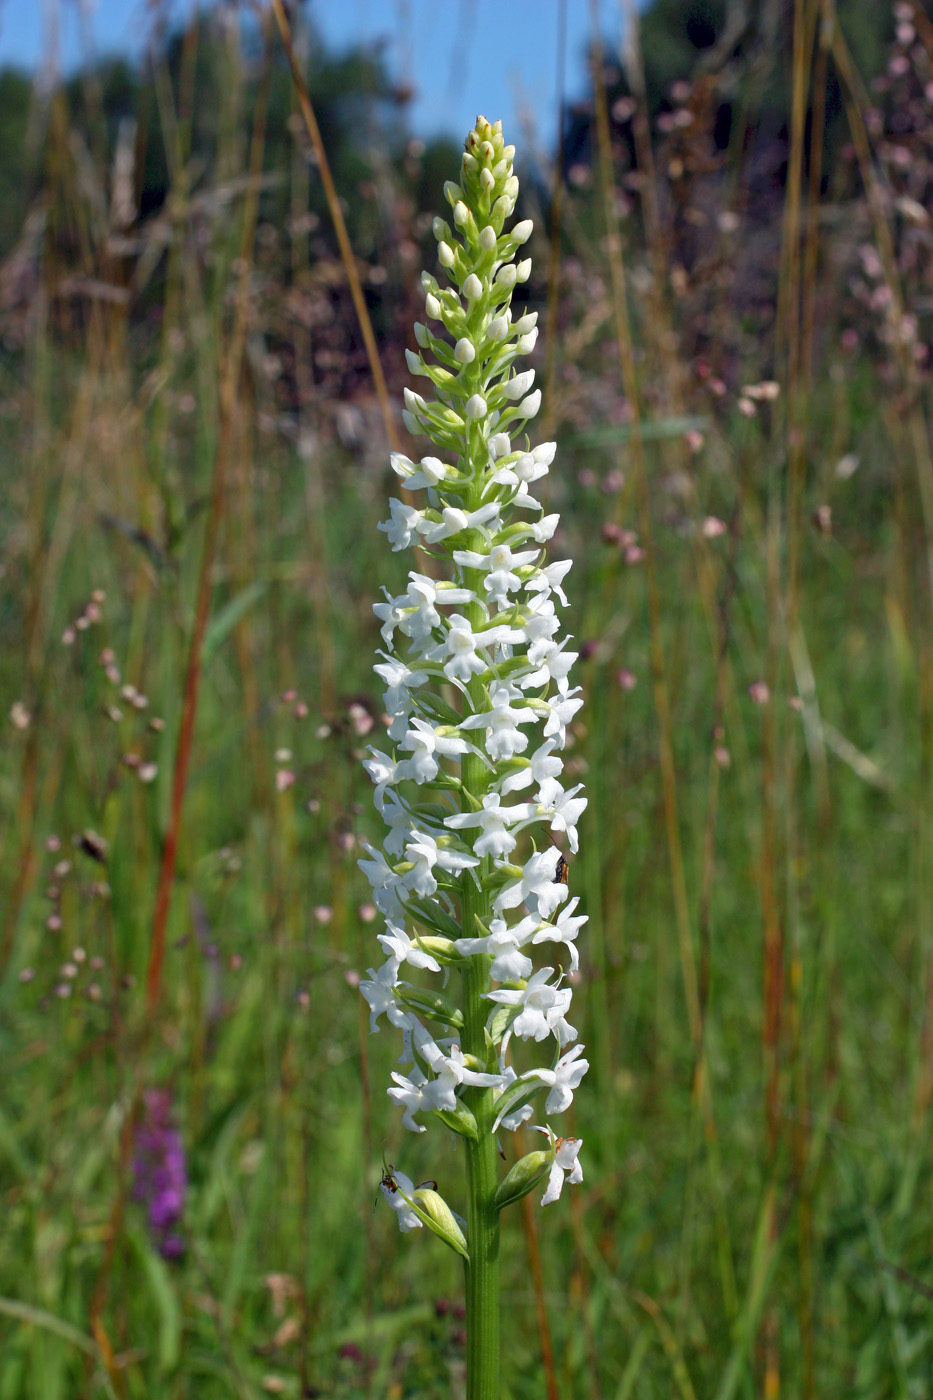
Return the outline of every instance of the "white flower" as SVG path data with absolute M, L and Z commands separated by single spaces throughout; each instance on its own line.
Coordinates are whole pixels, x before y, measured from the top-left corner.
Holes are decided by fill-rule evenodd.
M 421 784 L 432 781 L 438 774 L 439 766 L 435 755 L 449 757 L 467 752 L 467 742 L 447 727 L 436 728 L 427 721 L 415 716 L 411 722 L 411 727 L 402 738 L 400 748 L 411 751 L 412 757 L 399 767 L 417 783 Z
M 546 475 L 556 450 L 556 443 L 546 443 L 535 448 L 529 453 L 522 453 L 513 463 L 504 465 L 492 476 L 492 481 L 516 489 L 515 500 L 517 504 L 533 501 L 527 488 L 530 484 Z
M 394 959 L 398 964 L 405 962 L 412 966 L 436 972 L 441 971 L 440 966 L 434 957 L 425 952 L 415 941 L 410 938 L 405 928 L 387 919 L 386 930 L 378 934 L 378 940 L 387 956 Z
M 476 649 L 511 642 L 515 631 L 504 625 L 489 627 L 475 634 L 469 620 L 461 614 L 452 614 L 448 620 L 449 626 L 445 641 L 427 654 L 427 659 L 444 662 L 444 674 L 450 679 L 468 681 L 471 675 L 484 673 L 489 667 L 489 663 Z
M 385 653 L 378 653 L 386 658 L 384 662 L 376 664 L 373 669 L 388 686 L 383 698 L 383 702 L 388 714 L 397 716 L 401 710 L 407 717 L 411 704 L 411 690 L 419 688 L 426 683 L 428 676 L 427 672 L 414 670 L 398 659 Z
M 490 688 L 490 710 L 467 716 L 461 722 L 461 729 L 481 728 L 486 730 L 486 753 L 495 762 L 510 759 L 527 748 L 529 738 L 520 731 L 519 726 L 533 722 L 535 717 L 530 709 L 512 707 L 510 702 L 513 697 L 512 688 L 506 683 L 498 683 Z
M 578 1058 L 586 1048 L 581 1044 L 574 1047 L 559 1059 L 553 1071 L 547 1070 L 537 1071 L 544 1083 L 552 1086 L 545 1105 L 547 1114 L 554 1114 L 565 1111 L 570 1105 L 575 1091 L 589 1067 L 588 1061 Z
M 441 1054 L 430 1064 L 435 1077 L 426 1094 L 431 1107 L 453 1111 L 457 1105 L 455 1089 L 463 1084 L 484 1087 L 498 1087 L 501 1082 L 501 1075 L 473 1071 L 466 1067 L 460 1045 L 454 1044 L 448 1057 Z
M 385 1200 L 398 1215 L 400 1231 L 405 1232 L 422 1227 L 422 1222 L 408 1204 L 405 1197 L 411 1198 L 415 1189 L 411 1179 L 392 1167 L 381 1182 L 381 1190 Z
M 363 850 L 370 854 L 371 860 L 360 859 L 357 864 L 369 880 L 373 890 L 373 896 L 376 907 L 388 917 L 403 918 L 403 912 L 399 897 L 403 882 L 396 872 L 388 863 L 383 852 L 377 850 L 367 843 L 363 843 Z
M 557 1140 L 555 1158 L 550 1170 L 547 1188 L 541 1199 L 541 1204 L 546 1205 L 556 1201 L 560 1196 L 565 1176 L 574 1185 L 583 1180 L 582 1167 L 577 1158 L 583 1139 L 566 1138 Z
M 396 782 L 398 775 L 398 766 L 394 759 L 377 749 L 369 748 L 371 757 L 363 760 L 363 765 L 375 787 L 374 802 L 381 815 L 385 809 L 385 794 L 387 787 L 392 785 Z
M 391 453 L 390 460 L 392 468 L 411 490 L 427 487 L 435 487 L 452 472 L 452 468 L 435 457 L 429 456 L 422 459 L 418 467 L 401 453 Z
M 527 979 L 534 969 L 531 959 L 521 951 L 519 944 L 509 934 L 515 931 L 505 929 L 504 921 L 494 920 L 492 926 L 502 924 L 502 931 L 491 950 L 495 955 L 489 972 L 494 979 L 501 982 Z
M 549 778 L 553 778 L 562 771 L 562 761 L 553 754 L 557 744 L 552 740 L 548 740 L 537 749 L 530 759 L 517 758 L 513 761 L 521 766 L 514 772 L 509 774 L 500 785 L 500 792 L 505 795 L 512 791 L 527 787 L 533 783 L 542 784 Z
M 526 585 L 529 592 L 540 591 L 548 593 L 552 592 L 556 594 L 563 606 L 568 606 L 568 601 L 561 586 L 562 581 L 572 566 L 572 561 L 568 560 L 555 562 L 543 568 L 539 568 Z
M 474 850 L 479 857 L 489 855 L 496 858 L 511 852 L 516 846 L 516 838 L 508 829 L 508 825 L 527 820 L 535 812 L 535 804 L 529 803 L 503 807 L 499 792 L 491 792 L 483 796 L 481 810 L 451 815 L 445 818 L 445 826 L 455 830 L 463 830 L 469 828 L 479 828 L 481 833 L 474 843 Z
M 551 966 L 537 970 L 522 990 L 497 989 L 485 994 L 489 999 L 505 1005 L 521 1007 L 521 1011 L 512 1024 L 512 1029 L 519 1038 L 539 1041 L 555 1033 L 562 1044 L 576 1039 L 577 1031 L 564 1020 L 570 1005 L 571 989 L 547 982 L 554 970 Z
M 388 1096 L 404 1108 L 402 1123 L 409 1131 L 421 1133 L 426 1130 L 424 1125 L 416 1123 L 412 1115 L 427 1108 L 429 1109 L 433 1106 L 425 1101 L 427 1097 L 425 1090 L 429 1082 L 415 1065 L 408 1077 L 393 1071 L 391 1077 L 396 1085 L 388 1089 Z
M 521 579 L 513 570 L 534 563 L 538 557 L 538 550 L 522 551 L 514 555 L 508 544 L 503 542 L 492 547 L 487 555 L 471 550 L 461 550 L 454 553 L 454 561 L 464 567 L 482 570 L 488 574 L 483 584 L 491 602 L 502 608 L 508 607 L 508 593 L 517 591 L 521 586 Z
M 574 896 L 565 907 L 559 910 L 554 920 L 545 920 L 539 924 L 531 940 L 533 944 L 538 945 L 549 941 L 566 946 L 570 954 L 570 973 L 577 970 L 579 959 L 575 941 L 579 930 L 586 921 L 586 915 L 575 915 L 575 910 L 579 903 L 579 898 Z
M 360 990 L 370 1007 L 370 1029 L 373 1034 L 379 1030 L 378 1019 L 384 1013 L 390 1023 L 398 1028 L 410 1030 L 416 1021 L 415 1016 L 402 1008 L 395 996 L 395 989 L 397 973 L 397 964 L 391 959 L 377 972 L 368 968 L 368 980 L 360 980 Z
M 544 920 L 567 896 L 567 887 L 556 880 L 557 863 L 560 853 L 556 847 L 549 847 L 533 854 L 525 864 L 520 879 L 512 881 L 503 888 L 495 899 L 495 910 L 514 908 L 524 903 Z
M 433 872 L 438 857 L 437 844 L 433 836 L 416 829 L 406 844 L 405 851 L 405 859 L 413 867 L 403 876 L 406 889 L 421 897 L 429 897 L 434 894 L 437 888 L 437 882 Z
M 420 528 L 424 520 L 424 513 L 405 504 L 395 498 L 390 498 L 390 520 L 378 524 L 377 528 L 386 532 L 393 549 L 396 552 L 409 546 L 413 536 Z
M 567 833 L 571 851 L 575 854 L 578 849 L 576 823 L 587 804 L 586 798 L 576 796 L 582 789 L 582 783 L 566 791 L 554 777 L 549 777 L 543 781 L 537 796 L 538 811 L 551 817 L 550 828 L 554 831 L 563 831 Z
M 548 710 L 548 718 L 543 732 L 546 738 L 558 733 L 560 739 L 560 746 L 564 746 L 566 739 L 566 726 L 583 703 L 578 687 L 572 690 L 557 693 L 545 702 Z
M 426 543 L 433 544 L 467 530 L 481 527 L 498 518 L 500 507 L 498 501 L 488 503 L 469 513 L 458 507 L 445 507 L 441 513 L 440 522 L 425 521 L 420 531 Z

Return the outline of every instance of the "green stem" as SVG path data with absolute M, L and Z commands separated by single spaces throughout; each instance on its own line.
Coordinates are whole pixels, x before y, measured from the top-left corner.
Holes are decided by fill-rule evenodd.
M 495 1137 L 491 1130 L 494 1119 L 493 1090 L 476 1088 L 469 1091 L 470 1105 L 477 1121 L 478 1141 L 467 1141 L 467 1213 L 470 1260 L 466 1265 L 467 1400 L 497 1400 L 499 1392 L 499 1214 L 493 1203 L 498 1179 Z M 482 992 L 489 989 L 488 957 L 475 957 L 464 974 L 464 1006 L 465 1024 L 463 1038 L 465 1052 L 484 1056 L 483 1033 L 487 1004 L 480 1000 Z
M 466 1140 L 467 1172 L 467 1236 L 470 1259 L 466 1266 L 467 1400 L 497 1400 L 499 1393 L 500 1320 L 499 1315 L 499 1213 L 494 1204 L 498 1180 L 496 1140 L 492 1130 L 495 1114 L 493 1089 L 472 1087 L 463 1095 L 475 1118 L 478 1132 L 477 1141 Z M 473 956 L 463 972 L 463 1013 L 462 1050 L 486 1065 L 488 1056 L 485 1026 L 491 1004 L 483 998 L 491 989 L 491 956 Z M 478 936 L 477 915 L 488 928 L 490 910 L 486 882 L 488 860 L 482 860 L 478 884 L 468 870 L 462 881 L 461 919 L 464 938 Z M 468 509 L 476 509 L 480 500 L 486 446 L 477 430 L 467 430 L 467 457 L 475 482 Z M 464 754 L 461 769 L 465 810 L 471 798 L 481 798 L 486 786 L 483 761 L 474 754 Z M 473 677 L 468 686 L 470 705 L 474 711 L 485 708 L 484 688 L 479 678 Z M 479 597 L 482 589 L 482 573 L 466 568 L 462 582 Z M 478 602 L 467 604 L 466 613 L 473 628 L 483 621 L 483 609 Z M 476 370 L 463 377 L 474 380 L 470 392 L 481 388 Z

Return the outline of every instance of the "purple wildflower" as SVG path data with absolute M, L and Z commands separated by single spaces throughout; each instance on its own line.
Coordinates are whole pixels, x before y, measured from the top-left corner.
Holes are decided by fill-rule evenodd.
M 184 1253 L 184 1238 L 176 1230 L 183 1217 L 187 1187 L 185 1152 L 181 1136 L 173 1122 L 170 1091 L 158 1088 L 145 1093 L 143 1114 L 135 1137 L 133 1199 L 146 1204 L 150 1232 L 162 1256 L 167 1259 L 177 1259 Z

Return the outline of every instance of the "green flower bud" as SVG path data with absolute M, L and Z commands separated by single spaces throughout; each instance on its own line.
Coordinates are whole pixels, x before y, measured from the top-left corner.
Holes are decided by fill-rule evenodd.
M 518 1201 L 535 1189 L 549 1171 L 554 1157 L 553 1150 L 534 1150 L 516 1162 L 499 1185 L 494 1200 L 495 1207 L 500 1210 Z
M 474 1141 L 478 1141 L 478 1131 L 475 1116 L 462 1102 L 458 1102 L 456 1110 L 438 1109 L 433 1110 L 434 1115 L 451 1130 Z
M 459 1031 L 463 1027 L 464 1021 L 463 1012 L 443 993 L 429 989 L 400 985 L 396 993 L 398 1000 L 411 1010 L 453 1030 Z
M 412 898 L 405 902 L 405 909 L 415 921 L 432 930 L 437 937 L 420 938 L 419 942 L 426 947 L 430 944 L 429 952 L 442 961 L 460 960 L 459 955 L 451 955 L 450 941 L 461 936 L 460 924 L 435 901 Z
M 438 1192 L 430 1188 L 417 1188 L 412 1195 L 411 1202 L 416 1212 L 426 1225 L 455 1252 L 468 1259 L 467 1241 L 456 1216 Z

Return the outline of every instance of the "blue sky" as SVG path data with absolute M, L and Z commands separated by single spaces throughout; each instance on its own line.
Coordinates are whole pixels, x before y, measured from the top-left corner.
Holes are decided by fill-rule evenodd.
M 408 113 L 413 132 L 423 136 L 443 132 L 462 140 L 478 111 L 492 120 L 502 117 L 507 139 L 523 142 L 520 118 L 528 113 L 542 147 L 553 147 L 556 131 L 559 0 L 311 0 L 309 9 L 329 47 L 340 49 L 361 41 L 387 40 L 386 54 L 393 76 L 411 82 L 417 93 Z M 84 52 L 138 54 L 146 42 L 152 7 L 138 0 L 0 0 L 0 65 L 14 63 L 33 68 L 54 51 L 60 66 L 72 68 Z M 583 58 L 590 31 L 590 0 L 567 0 L 566 91 L 570 99 L 585 89 Z M 621 0 L 598 0 L 603 38 L 616 43 L 620 30 Z M 190 12 L 192 0 L 169 0 L 171 9 L 181 20 Z

